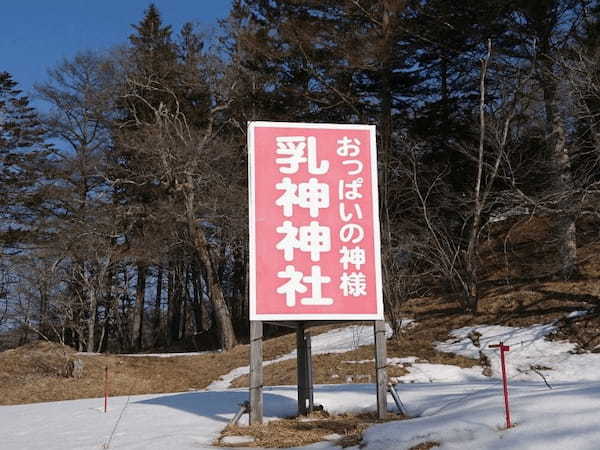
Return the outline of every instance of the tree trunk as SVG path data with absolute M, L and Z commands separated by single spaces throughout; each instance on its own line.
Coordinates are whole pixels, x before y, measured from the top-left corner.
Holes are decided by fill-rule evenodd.
M 574 188 L 571 171 L 570 158 L 567 146 L 564 125 L 558 112 L 554 118 L 554 124 L 553 128 L 554 142 L 552 158 L 555 180 L 555 191 L 560 196 L 558 204 L 559 208 L 559 213 L 556 219 L 556 229 L 559 240 L 559 252 L 561 260 L 561 266 L 560 271 L 563 279 L 569 279 L 577 272 L 576 263 L 577 256 L 575 214 L 571 212 L 572 205 L 571 194 Z
M 159 264 L 158 269 L 156 283 L 156 289 L 154 310 L 153 321 L 153 336 L 154 334 L 153 344 L 157 346 L 161 333 L 161 316 L 162 300 L 163 268 Z
M 91 287 L 88 290 L 89 299 L 89 303 L 90 311 L 89 309 L 88 328 L 88 334 L 86 350 L 91 353 L 94 352 L 95 336 L 95 331 L 97 312 L 97 300 L 95 288 Z
M 185 277 L 184 282 L 182 288 L 182 299 L 180 309 L 180 317 L 178 338 L 180 341 L 184 339 L 185 335 L 187 320 L 187 311 L 189 299 L 189 293 L 188 289 L 190 278 L 190 271 L 184 268 L 185 272 Z
M 173 272 L 169 280 L 171 285 L 170 289 L 169 310 L 168 337 L 168 342 L 170 344 L 178 340 L 179 336 L 180 319 L 181 311 L 181 300 L 182 276 L 181 272 L 182 270 L 180 261 L 178 261 L 173 264 Z
M 112 304 L 111 302 L 105 302 L 105 315 L 104 320 L 102 324 L 102 329 L 100 338 L 97 347 L 97 352 L 101 353 L 105 351 L 108 338 L 109 327 Z
M 166 333 L 166 337 L 167 345 L 172 344 L 171 325 L 172 321 L 175 314 L 174 295 L 174 265 L 171 263 L 169 266 L 167 274 L 167 310 Z
M 145 295 L 146 275 L 147 269 L 145 265 L 139 262 L 137 269 L 136 295 L 136 299 L 134 311 L 132 337 L 131 347 L 135 350 L 141 350 L 143 341 L 143 321 L 144 311 Z
M 223 291 L 218 278 L 213 259 L 210 253 L 208 241 L 203 230 L 198 223 L 194 214 L 195 203 L 195 194 L 192 187 L 194 184 L 190 174 L 187 174 L 186 183 L 187 188 L 185 194 L 186 217 L 188 232 L 193 242 L 195 251 L 199 262 L 204 266 L 206 274 L 206 279 L 211 300 L 213 304 L 221 348 L 224 350 L 231 350 L 237 343 L 230 312 L 224 297 Z
M 205 268 L 206 274 L 206 278 L 209 289 L 211 300 L 214 306 L 214 310 L 219 336 L 221 348 L 224 350 L 231 350 L 237 343 L 229 309 L 225 301 L 224 295 L 215 272 L 213 262 L 210 254 L 207 240 L 203 231 L 196 223 L 189 224 L 194 243 L 195 249 L 199 259 Z
M 566 143 L 566 136 L 564 124 L 556 103 L 557 81 L 555 77 L 550 56 L 550 47 L 549 36 L 541 42 L 542 58 L 540 80 L 542 87 L 546 120 L 546 128 L 548 153 L 552 180 L 551 193 L 558 196 L 558 213 L 555 220 L 555 232 L 559 241 L 560 272 L 563 278 L 567 279 L 576 273 L 576 259 L 577 255 L 576 242 L 576 229 L 575 216 L 572 212 L 572 204 L 571 194 L 574 189 L 571 171 L 570 155 Z
M 203 317 L 201 305 L 202 297 L 202 291 L 199 271 L 193 268 L 192 275 L 192 282 L 193 288 L 191 300 L 192 306 L 192 312 L 194 320 L 194 333 L 195 335 L 199 333 L 203 330 L 203 322 L 202 317 Z

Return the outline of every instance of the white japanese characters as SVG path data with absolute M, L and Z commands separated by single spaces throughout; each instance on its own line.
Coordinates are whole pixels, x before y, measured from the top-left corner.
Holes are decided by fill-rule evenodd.
M 359 270 L 361 266 L 366 263 L 365 253 L 364 249 L 357 246 L 349 249 L 345 246 L 343 246 L 340 251 L 341 255 L 340 262 L 342 265 L 344 270 L 348 270 L 349 265 L 354 265 L 355 269 Z
M 357 297 L 362 296 L 367 294 L 366 289 L 366 275 L 360 272 L 352 272 L 349 274 L 344 272 L 341 277 L 340 289 L 342 289 L 344 296 L 352 296 Z
M 284 260 L 289 263 L 295 260 L 297 250 L 309 254 L 311 262 L 319 262 L 321 253 L 331 251 L 331 231 L 329 227 L 320 225 L 319 221 L 312 221 L 308 224 L 295 225 L 292 220 L 286 220 L 275 230 L 284 237 L 276 244 L 276 249 L 283 251 Z M 321 209 L 327 209 L 330 205 L 330 193 L 329 184 L 320 182 L 316 177 L 310 177 L 308 181 L 295 184 L 290 177 L 284 177 L 275 186 L 276 190 L 283 192 L 274 203 L 283 209 L 283 216 L 291 219 L 294 215 L 294 207 L 307 209 L 311 218 L 318 218 Z M 311 175 L 325 175 L 329 168 L 329 160 L 318 160 L 316 137 L 281 136 L 276 138 L 276 154 L 280 156 L 276 161 L 282 174 L 297 174 L 301 169 L 302 165 L 306 163 L 306 171 Z M 310 296 L 301 298 L 300 305 L 332 305 L 334 299 L 323 297 L 322 285 L 331 282 L 331 278 L 322 274 L 320 265 L 312 265 L 310 275 L 296 270 L 295 265 L 286 265 L 285 270 L 279 272 L 277 277 L 289 280 L 277 288 L 277 293 L 285 295 L 287 307 L 296 306 L 296 293 L 305 294 L 310 286 Z
M 295 227 L 291 221 L 284 221 L 282 226 L 277 228 L 277 232 L 286 235 L 275 247 L 279 250 L 283 250 L 285 261 L 294 261 L 294 250 L 298 249 L 304 252 L 310 253 L 311 261 L 316 262 L 320 261 L 320 252 L 327 252 L 331 250 L 331 237 L 329 227 L 322 226 L 316 221 L 311 221 L 309 226 L 305 226 Z
M 321 175 L 327 173 L 329 166 L 329 162 L 325 160 L 320 162 L 317 161 L 317 146 L 315 137 L 291 136 L 276 137 L 277 148 L 276 154 L 284 157 L 276 159 L 276 163 L 280 165 L 279 172 L 286 174 L 294 174 L 298 172 L 301 163 L 308 163 L 308 173 L 315 175 Z
M 338 197 L 340 201 L 338 211 L 340 219 L 344 223 L 339 231 L 340 242 L 358 244 L 365 238 L 364 226 L 360 223 L 363 219 L 363 213 L 360 205 L 355 201 L 363 198 L 362 189 L 364 182 L 363 177 L 353 177 L 362 173 L 363 167 L 362 161 L 355 159 L 346 159 L 357 157 L 360 153 L 360 147 L 361 143 L 359 139 L 346 136 L 337 141 L 338 146 L 336 154 L 343 157 L 342 166 L 348 166 L 346 174 L 354 178 L 342 179 L 338 181 Z M 344 270 L 340 278 L 339 287 L 344 297 L 359 297 L 367 295 L 367 278 L 365 274 L 359 271 L 361 266 L 366 264 L 366 253 L 363 247 L 357 246 L 350 248 L 343 246 L 340 251 L 341 255 L 339 260 Z M 348 273 L 351 264 L 356 271 Z
M 304 297 L 299 301 L 303 305 L 329 305 L 333 304 L 333 299 L 322 297 L 322 285 L 331 281 L 331 278 L 327 276 L 322 276 L 320 266 L 312 266 L 310 275 L 306 276 L 301 272 L 297 271 L 293 265 L 287 265 L 284 271 L 278 273 L 278 278 L 289 279 L 286 283 L 277 288 L 277 293 L 285 294 L 286 304 L 289 308 L 296 305 L 296 293 L 306 293 L 309 289 L 301 282 L 305 282 L 311 285 L 312 297 Z
M 285 219 L 275 230 L 281 236 L 275 247 L 281 252 L 285 263 L 291 263 L 307 258 L 311 259 L 310 273 L 303 273 L 296 264 L 287 264 L 276 275 L 283 283 L 277 287 L 277 293 L 285 296 L 285 304 L 289 307 L 298 306 L 297 296 L 301 295 L 299 304 L 309 306 L 325 306 L 334 304 L 334 298 L 323 296 L 323 287 L 331 282 L 331 277 L 324 272 L 328 268 L 321 267 L 322 255 L 332 251 L 332 229 L 318 220 L 321 214 L 328 214 L 331 206 L 343 224 L 334 231 L 343 245 L 339 250 L 339 262 L 343 269 L 336 284 L 342 297 L 360 297 L 368 294 L 367 276 L 359 270 L 366 264 L 366 250 L 359 245 L 365 237 L 363 210 L 359 202 L 363 197 L 364 179 L 361 175 L 364 163 L 357 158 L 361 151 L 361 143 L 358 138 L 347 136 L 338 139 L 335 151 L 336 159 L 319 159 L 317 138 L 313 136 L 277 136 L 275 140 L 275 162 L 282 177 L 274 186 L 279 193 L 275 203 Z M 332 202 L 329 184 L 318 177 L 327 175 L 333 164 L 338 164 L 346 176 L 333 182 L 337 184 L 337 200 Z M 311 219 L 308 223 L 297 218 L 297 208 L 307 211 Z M 295 183 L 290 175 L 294 175 Z
M 325 183 L 319 183 L 316 178 L 310 178 L 308 182 L 296 184 L 293 183 L 289 177 L 284 177 L 281 182 L 276 184 L 276 189 L 286 191 L 276 200 L 276 205 L 283 207 L 283 215 L 286 217 L 292 217 L 294 208 L 296 205 L 302 208 L 309 209 L 311 217 L 316 218 L 319 214 L 319 209 L 329 208 L 329 186 Z

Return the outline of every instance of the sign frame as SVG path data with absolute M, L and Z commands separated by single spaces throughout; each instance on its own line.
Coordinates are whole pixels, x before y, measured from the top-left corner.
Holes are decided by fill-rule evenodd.
M 376 141 L 376 129 L 375 125 L 315 123 L 285 122 L 252 121 L 248 123 L 247 143 L 248 147 L 248 172 L 249 182 L 248 191 L 249 213 L 249 299 L 250 321 L 333 321 L 337 320 L 350 321 L 370 320 L 375 321 L 384 320 L 383 292 L 381 262 L 381 246 L 379 212 L 377 154 Z M 257 302 L 256 225 L 256 193 L 255 186 L 256 176 L 255 169 L 256 165 L 255 132 L 256 128 L 289 128 L 332 130 L 356 130 L 367 131 L 369 135 L 371 194 L 372 220 L 373 250 L 374 262 L 376 313 L 366 314 L 347 313 L 325 314 L 269 314 L 257 313 Z

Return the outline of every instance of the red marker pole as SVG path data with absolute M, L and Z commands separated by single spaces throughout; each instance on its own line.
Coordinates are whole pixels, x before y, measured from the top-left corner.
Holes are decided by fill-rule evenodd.
M 105 414 L 107 412 L 108 396 L 108 366 L 105 366 L 105 372 L 104 395 L 104 410 Z
M 507 376 L 505 356 L 505 352 L 510 351 L 510 347 L 503 344 L 503 341 L 498 344 L 488 346 L 491 348 L 500 348 L 500 354 L 502 374 L 503 384 L 504 401 L 505 405 L 506 427 L 511 428 L 512 426 L 510 416 L 509 402 L 508 385 L 508 380 Z

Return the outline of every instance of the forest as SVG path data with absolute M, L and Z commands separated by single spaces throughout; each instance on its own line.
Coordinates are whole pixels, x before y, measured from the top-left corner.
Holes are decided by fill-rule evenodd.
M 0 345 L 3 349 L 42 339 L 59 342 L 87 352 L 135 352 L 153 349 L 178 350 L 229 349 L 248 339 L 248 286 L 247 123 L 254 120 L 377 125 L 377 135 L 384 302 L 389 322 L 399 327 L 398 308 L 408 300 L 441 293 L 458 301 L 463 311 L 476 315 L 491 263 L 499 261 L 508 275 L 496 281 L 510 283 L 514 276 L 510 237 L 516 225 L 528 220 L 545 226 L 537 244 L 545 256 L 531 258 L 529 277 L 578 278 L 579 244 L 599 239 L 600 183 L 600 4 L 594 0 L 233 0 L 229 15 L 213 30 L 198 29 L 192 20 L 178 30 L 164 22 L 155 5 L 142 12 L 127 41 L 107 51 L 87 51 L 57 63 L 35 87 L 35 96 L 48 107 L 38 112 L 10 73 L 0 72 Z

